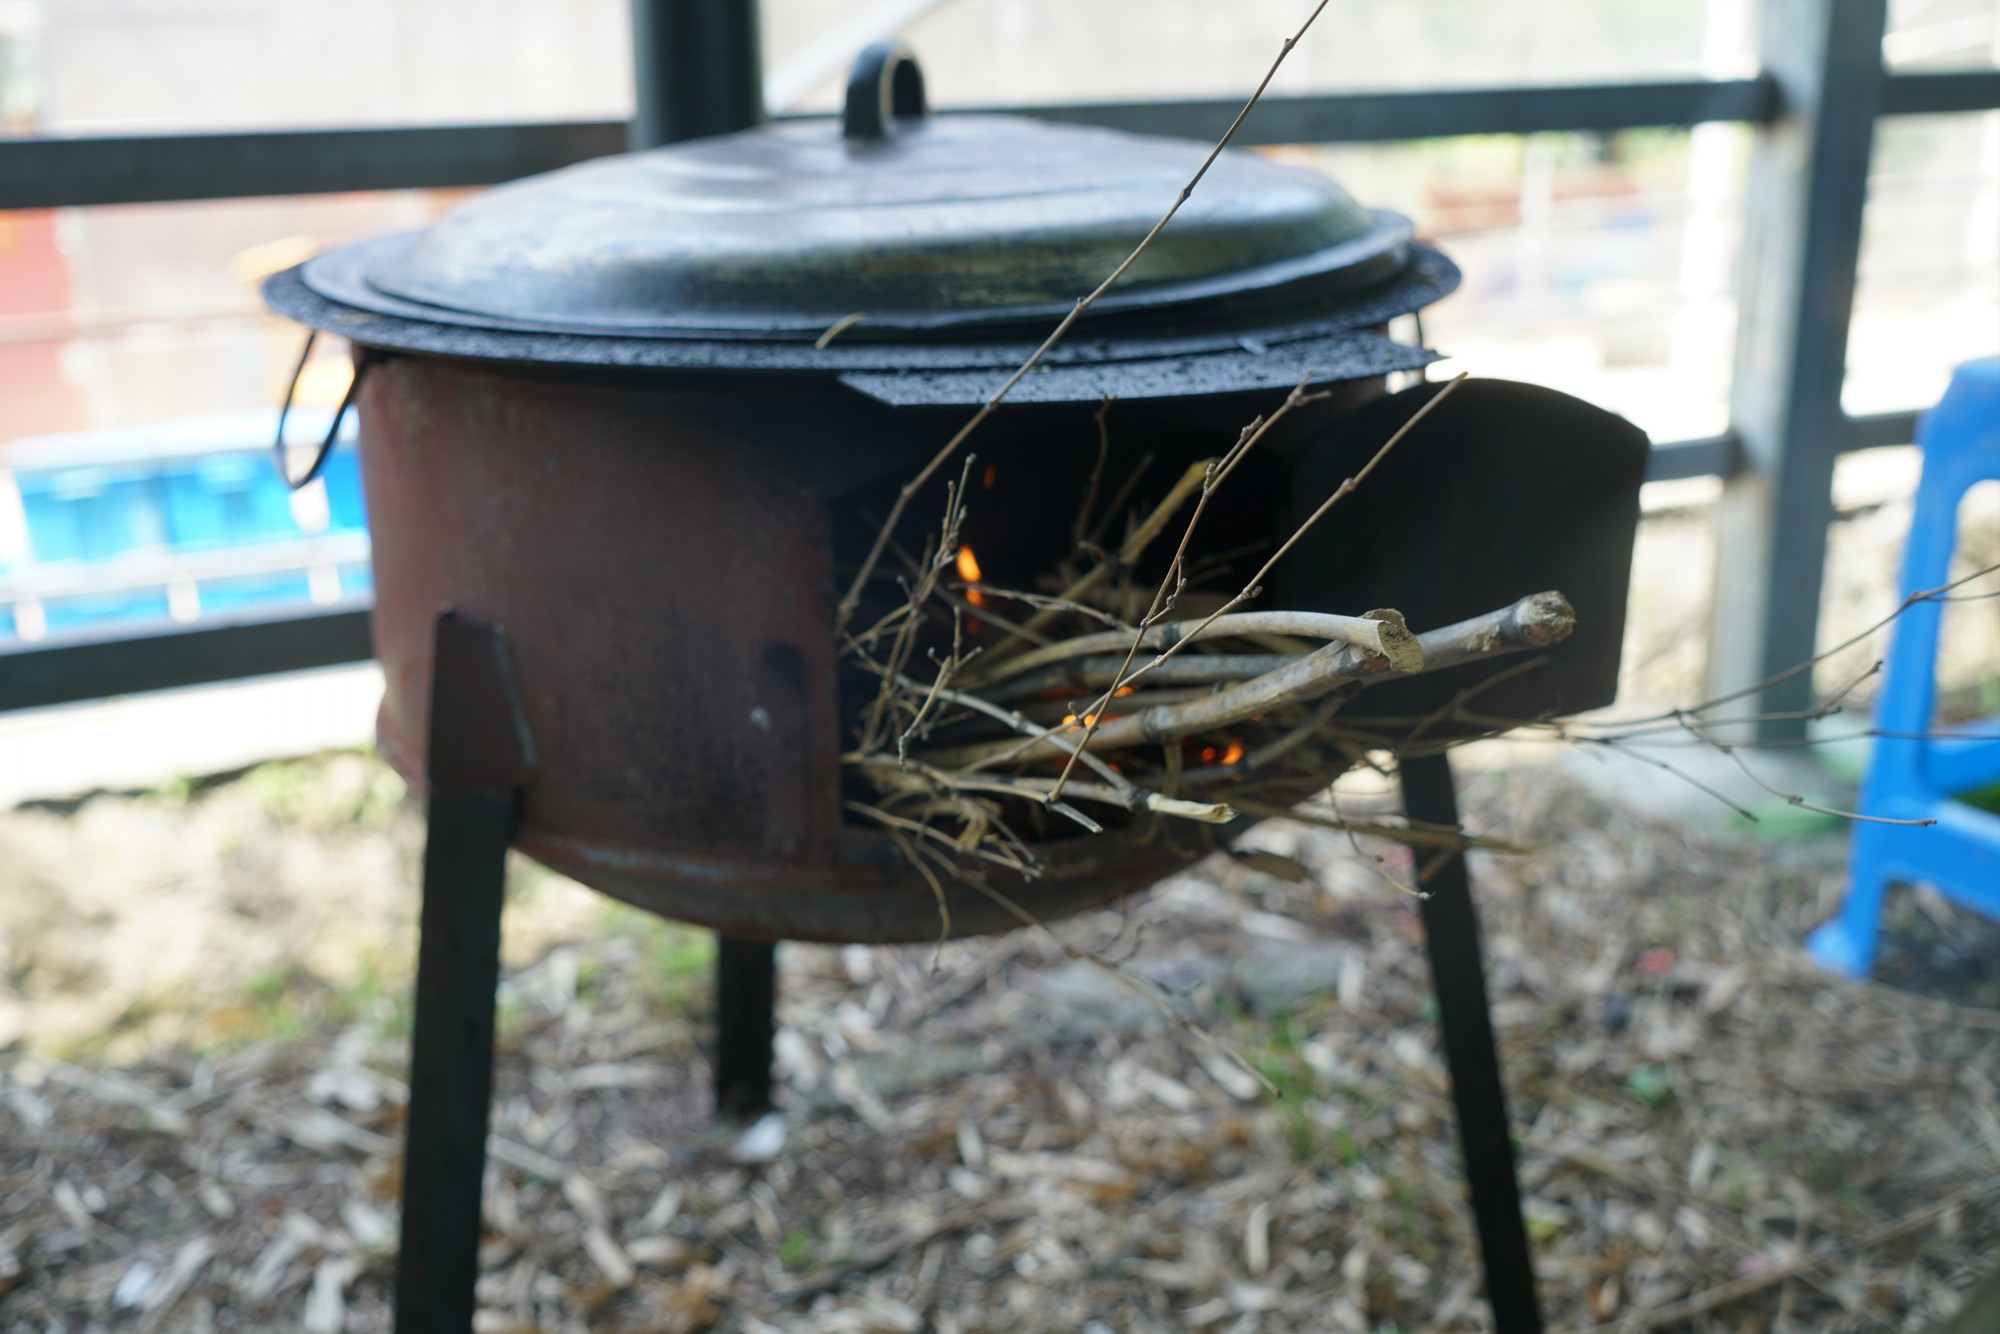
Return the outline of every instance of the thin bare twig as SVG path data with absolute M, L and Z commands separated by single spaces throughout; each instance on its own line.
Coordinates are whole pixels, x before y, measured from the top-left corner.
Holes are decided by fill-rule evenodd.
M 918 582 L 906 595 L 914 613 L 904 620 L 893 639 L 881 687 L 865 718 L 863 729 L 863 749 L 873 749 L 888 716 L 894 696 L 893 686 L 914 650 L 916 632 L 921 623 L 919 614 L 938 586 L 943 570 L 952 566 L 958 551 L 958 536 L 965 514 L 965 499 L 970 470 L 976 456 L 966 456 L 958 479 L 947 490 L 946 504 L 937 549 L 919 564 Z
M 1086 536 L 1091 531 L 1090 516 L 1096 500 L 1104 469 L 1108 460 L 1109 442 L 1108 413 L 1114 400 L 1113 396 L 1105 395 L 1093 415 L 1098 435 L 1098 448 L 1095 462 L 1087 481 L 1083 497 L 1073 524 L 1072 547 L 1080 551 L 1084 548 Z
M 1204 459 L 1189 466 L 1168 493 L 1130 533 L 1115 555 L 1109 556 L 1063 589 L 1059 602 L 1074 603 L 1089 594 L 1112 575 L 1130 570 L 1175 514 L 1192 497 L 1204 493 L 1217 461 Z M 1058 606 L 1037 611 L 1021 628 L 1026 632 L 1039 632 L 1061 614 Z M 994 646 L 993 657 L 1001 658 L 1013 651 L 1013 643 L 1023 635 L 1008 635 Z
M 1277 635 L 1323 642 L 1339 641 L 1387 659 L 1394 670 L 1413 673 L 1425 666 L 1417 638 L 1398 617 L 1392 620 L 1382 612 L 1363 617 L 1308 611 L 1238 612 L 1179 622 L 1155 623 L 1137 631 L 1108 631 L 1072 637 L 982 668 L 970 678 L 982 688 L 1066 659 L 1103 653 L 1136 643 L 1138 648 L 1162 649 L 1199 638 L 1218 639 L 1251 635 Z
M 1105 507 L 1103 512 L 1079 545 L 1079 549 L 1083 554 L 1101 556 L 1103 539 L 1108 528 L 1121 512 L 1155 461 L 1155 455 L 1149 451 L 1142 454 Z
M 1462 374 L 1448 382 L 1403 424 L 1356 475 L 1345 480 L 1298 528 L 1265 563 L 1237 595 L 1208 616 L 1211 622 L 1260 593 L 1263 580 L 1283 557 L 1315 526 L 1336 503 L 1357 488 L 1404 438 L 1435 408 L 1468 377 Z M 1121 686 L 1144 674 L 1145 667 L 1112 684 L 1091 714 L 1101 719 L 1105 705 Z M 1173 655 L 1187 640 L 1183 639 L 1162 652 L 1150 665 L 1157 665 Z M 1065 766 L 1052 795 L 1060 795 L 1061 786 L 1075 765 L 1073 760 Z M 1302 383 L 1273 419 L 1283 414 L 1304 387 Z M 1127 661 L 1138 652 L 1139 643 L 1136 637 Z M 1170 568 L 1167 579 L 1172 579 L 1177 571 Z M 1163 580 L 1162 595 L 1168 586 Z
M 1110 611 L 1058 596 L 1010 588 L 982 582 L 977 587 L 986 600 L 1018 601 L 1038 609 L 1051 609 L 1093 619 L 1112 628 L 1131 633 L 1134 628 L 1122 621 Z M 981 615 L 1008 629 L 1012 629 L 993 615 L 988 608 L 981 608 Z M 971 588 L 972 584 L 951 584 L 954 589 Z M 1027 633 L 1024 627 L 1014 633 Z
M 939 952 L 951 935 L 951 916 L 945 891 L 935 872 L 925 862 L 906 834 L 900 829 L 885 825 L 884 830 L 926 882 L 934 895 L 940 918 L 940 929 L 936 944 Z M 932 966 L 936 968 L 936 955 Z
M 906 761 L 908 743 L 919 731 L 943 690 L 957 671 L 980 651 L 976 647 L 971 654 L 964 654 L 962 647 L 962 617 L 955 606 L 953 618 L 953 644 L 950 656 L 944 659 L 935 659 L 938 669 L 932 687 L 909 724 L 898 736 L 897 747 L 899 761 Z
M 1229 823 L 1239 813 L 1228 803 L 1191 801 L 1138 787 L 1121 788 L 1084 782 L 1071 782 L 1067 794 L 1076 799 L 1214 824 Z M 1043 804 L 1053 780 L 995 775 L 972 771 L 952 771 L 914 761 L 895 767 L 922 778 L 940 790 L 966 790 L 1020 796 Z M 1045 804 L 1096 834 L 1103 832 L 1102 827 L 1062 801 Z M 883 757 L 872 757 L 859 762 L 860 767 L 880 775 L 884 781 L 895 781 L 883 768 L 896 763 Z
M 1676 709 L 1630 721 L 1635 724 L 1668 721 L 1682 714 L 1700 714 L 1737 700 L 1758 694 L 1771 687 L 1811 670 L 1814 666 L 1866 640 L 1899 618 L 1912 607 L 1922 602 L 1952 600 L 1971 600 L 1966 596 L 1955 598 L 1946 597 L 1953 590 L 1984 577 L 2000 572 L 1999 562 L 1934 588 L 1911 593 L 1894 611 L 1844 641 L 1794 666 L 1749 686 L 1708 700 L 1688 708 Z M 1989 594 L 1972 595 L 1983 598 Z
M 855 609 L 889 539 L 912 498 L 949 459 L 1025 377 L 1032 372 L 1084 314 L 1129 271 L 1188 200 L 1265 93 L 1283 63 L 1330 1 L 1319 0 L 1296 32 L 1285 39 L 1278 54 L 1241 110 L 1167 210 L 1122 262 L 1093 291 L 1082 298 L 1020 366 L 983 403 L 970 418 L 899 493 L 874 542 L 836 610 L 836 630 L 843 628 Z
M 1822 806 L 1807 800 L 1800 794 L 1787 793 L 1769 783 L 1751 769 L 1735 746 L 1710 740 L 1709 744 L 1731 759 L 1752 782 L 1770 794 L 1781 798 L 1790 805 L 1813 812 L 1861 822 L 1903 826 L 1930 826 L 1939 823 L 1935 817 L 1915 818 L 1897 818 L 1862 814 Z
M 893 830 L 899 830 L 941 842 L 957 852 L 997 864 L 1031 879 L 1040 875 L 1039 868 L 988 850 L 976 844 L 968 845 L 925 823 L 896 815 L 864 802 L 849 800 L 842 803 L 846 809 Z

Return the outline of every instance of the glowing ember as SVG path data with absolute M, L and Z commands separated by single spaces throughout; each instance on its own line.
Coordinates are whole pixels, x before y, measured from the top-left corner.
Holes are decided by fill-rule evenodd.
M 1214 763 L 1218 753 L 1214 747 L 1204 747 L 1199 754 L 1199 759 L 1202 765 L 1210 765 Z
M 1243 758 L 1245 752 L 1245 748 L 1240 740 L 1232 738 L 1228 743 L 1226 748 L 1220 759 L 1220 763 L 1225 766 L 1235 764 Z
M 991 489 L 995 486 L 997 478 L 997 469 L 996 465 L 989 463 L 983 472 L 982 485 L 983 489 Z

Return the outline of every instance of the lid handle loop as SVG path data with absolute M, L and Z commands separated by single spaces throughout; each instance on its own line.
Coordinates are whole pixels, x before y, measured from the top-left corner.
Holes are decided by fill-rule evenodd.
M 923 75 L 910 48 L 898 42 L 884 41 L 871 44 L 860 52 L 849 70 L 842 121 L 843 139 L 880 142 L 888 138 L 896 119 L 926 116 L 928 110 Z

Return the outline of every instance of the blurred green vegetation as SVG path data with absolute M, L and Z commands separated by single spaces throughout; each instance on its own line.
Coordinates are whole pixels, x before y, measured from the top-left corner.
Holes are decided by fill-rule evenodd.
M 321 756 L 260 764 L 241 776 L 243 784 L 267 811 L 280 822 L 306 828 L 325 829 L 343 826 L 376 831 L 386 826 L 402 808 L 409 791 L 400 776 L 371 753 L 351 752 L 332 757 Z

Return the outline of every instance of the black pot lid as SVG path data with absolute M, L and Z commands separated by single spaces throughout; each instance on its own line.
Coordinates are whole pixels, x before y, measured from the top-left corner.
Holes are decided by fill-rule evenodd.
M 793 121 L 589 162 L 491 189 L 458 206 L 426 231 L 376 241 L 327 296 L 405 314 L 421 306 L 448 323 L 632 336 L 738 336 L 812 340 L 846 320 L 842 338 L 869 341 L 953 328 L 988 338 L 1013 325 L 1047 325 L 1125 259 L 1212 150 L 1206 143 L 993 115 L 872 114 L 878 85 L 881 110 L 921 111 L 920 75 L 893 51 L 873 84 L 857 74 L 847 117 Z M 1327 177 L 1229 149 L 1130 271 L 1094 308 L 1092 324 L 1121 323 L 1120 313 L 1186 321 L 1311 313 L 1403 270 L 1412 229 L 1402 216 L 1363 208 Z

